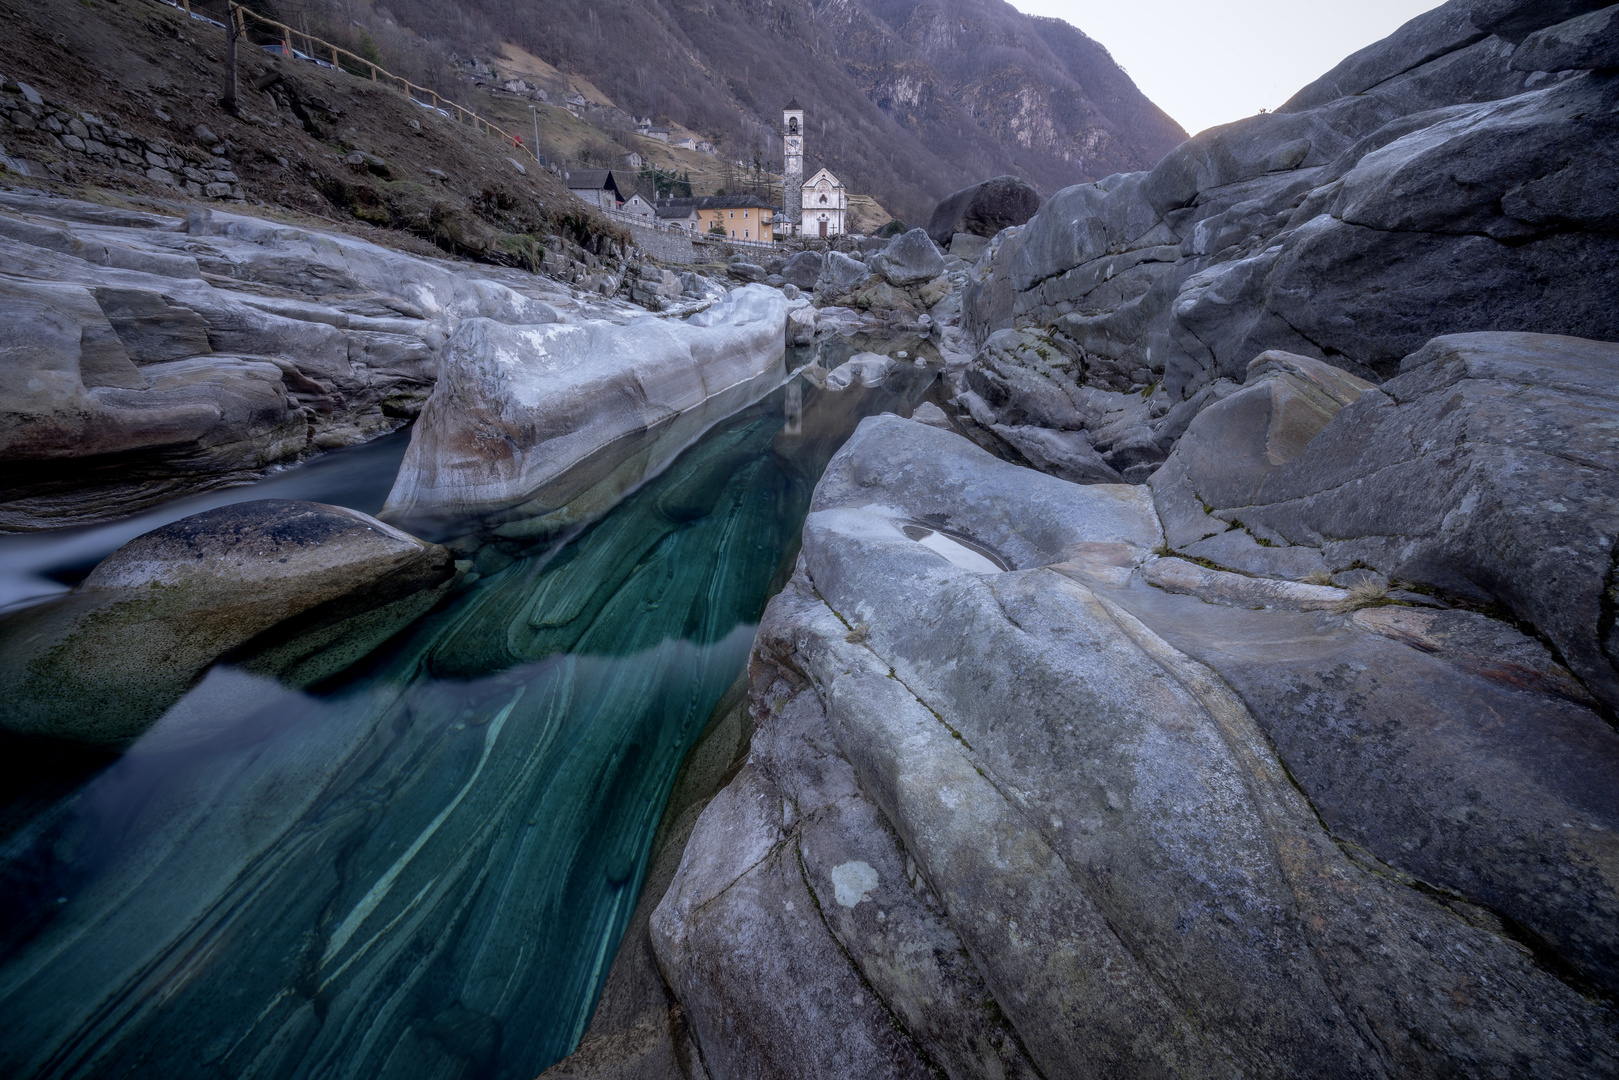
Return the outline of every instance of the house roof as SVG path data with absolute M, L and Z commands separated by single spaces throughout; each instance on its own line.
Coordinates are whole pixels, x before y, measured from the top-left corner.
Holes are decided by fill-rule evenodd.
M 695 199 L 665 199 L 661 206 L 679 207 L 684 206 L 694 210 L 779 210 L 783 207 L 773 206 L 754 194 L 706 194 Z
M 612 169 L 573 169 L 568 171 L 566 183 L 570 190 L 612 190 L 616 195 L 620 194 L 620 190 L 613 176 Z
M 696 209 L 692 204 L 695 200 L 678 200 L 679 205 L 668 203 L 661 203 L 656 206 L 656 216 L 665 219 L 686 219 L 695 215 Z

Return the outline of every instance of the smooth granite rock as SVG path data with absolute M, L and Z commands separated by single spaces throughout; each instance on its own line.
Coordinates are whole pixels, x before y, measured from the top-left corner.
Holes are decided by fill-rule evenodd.
M 938 277 L 944 270 L 943 257 L 925 229 L 915 228 L 894 239 L 879 253 L 870 258 L 872 272 L 881 274 L 889 284 L 900 287 L 919 284 Z
M 1619 311 L 1603 290 L 1619 269 L 1612 159 L 1619 142 L 1619 84 L 1610 73 L 1613 12 L 1608 4 L 1451 0 L 1349 58 L 1277 110 L 1204 131 L 1172 151 L 1149 172 L 1119 175 L 1056 192 L 1018 233 L 1011 257 L 988 255 L 987 274 L 966 291 L 962 321 L 982 347 L 997 330 L 1053 334 L 1072 359 L 1077 384 L 1115 390 L 1143 389 L 1158 400 L 1153 427 L 1166 450 L 1178 433 L 1161 432 L 1158 420 L 1220 380 L 1240 381 L 1254 356 L 1273 349 L 1318 359 L 1373 383 L 1397 374 L 1399 361 L 1433 337 L 1459 332 L 1520 331 L 1619 340 Z
M 936 207 L 926 227 L 927 234 L 939 247 L 957 254 L 953 241 L 957 234 L 991 238 L 1005 228 L 1024 224 L 1038 211 L 1041 200 L 1038 191 L 1023 178 L 1004 175 L 962 189 L 946 197 Z
M 826 265 L 826 256 L 817 251 L 803 251 L 795 254 L 785 262 L 780 272 L 781 276 L 799 289 L 812 290 Z
M 296 667 L 316 649 L 300 636 L 317 633 L 323 646 L 339 638 L 361 655 L 426 611 L 454 570 L 450 553 L 355 511 L 316 503 L 265 500 L 235 504 L 182 519 L 135 539 L 101 562 L 73 594 L 13 613 L 1 621 L 0 723 L 15 732 L 110 747 L 127 746 L 186 693 L 213 661 L 249 643 L 276 653 L 266 664 L 275 675 Z M 207 717 L 198 730 L 168 735 L 195 739 L 207 734 Z
M 787 330 L 788 344 L 796 346 L 806 345 L 812 342 L 817 331 L 818 323 L 816 310 L 807 299 L 799 297 L 789 301 L 787 316 Z
M 568 292 L 531 276 L 523 292 L 447 263 L 401 254 L 358 240 L 220 212 L 200 211 L 185 219 L 110 210 L 97 205 L 25 192 L 0 193 L 0 317 L 0 449 L 10 466 L 0 484 L 0 529 L 19 530 L 102 521 L 181 495 L 252 479 L 267 467 L 390 432 L 418 413 L 437 375 L 441 347 L 460 321 L 476 317 L 517 324 L 550 324 L 562 316 L 541 294 L 563 302 Z
M 499 523 L 504 535 L 543 535 L 599 516 L 630 489 L 657 472 L 712 424 L 764 396 L 783 382 L 788 302 L 777 289 L 750 284 L 683 322 L 647 317 L 624 326 L 599 323 L 514 327 L 484 319 L 466 320 L 445 348 L 442 373 L 412 433 L 411 444 L 381 516 L 416 528 L 445 529 L 472 515 Z
M 825 388 L 829 390 L 845 390 L 857 384 L 867 388 L 880 385 L 888 374 L 895 369 L 895 362 L 891 357 L 871 352 L 861 352 L 852 356 L 829 373 L 825 380 Z
M 1595 696 L 1611 706 L 1619 703 L 1619 681 L 1608 597 L 1619 525 L 1619 462 L 1609 430 L 1619 419 L 1614 387 L 1619 374 L 1619 345 L 1549 335 L 1471 334 L 1438 338 L 1401 362 L 1402 374 L 1345 405 L 1306 445 L 1294 448 L 1271 469 L 1219 457 L 1198 434 L 1203 421 L 1243 398 L 1237 393 L 1201 415 L 1184 438 L 1164 476 L 1183 475 L 1215 516 L 1277 541 L 1319 547 L 1333 569 L 1360 562 L 1390 577 L 1416 582 L 1474 603 L 1500 603 L 1547 638 Z
M 744 282 L 752 283 L 765 281 L 768 275 L 764 269 L 756 264 L 745 262 L 734 262 L 727 267 L 727 273 L 732 277 Z
M 913 1075 L 919 1056 L 947 1075 L 1081 1076 L 1595 1075 L 1613 1071 L 1614 1018 L 1578 981 L 1613 979 L 1612 873 L 1619 738 L 1585 705 L 1555 661 L 1507 625 L 1477 616 L 1381 608 L 1347 611 L 1345 589 L 1263 581 L 1152 557 L 1162 538 L 1143 488 L 1073 485 L 998 461 L 952 433 L 886 415 L 865 421 L 817 486 L 796 577 L 767 610 L 753 658 L 754 750 L 749 764 L 703 814 L 650 928 L 660 966 L 713 1076 Z M 1254 588 L 1291 603 L 1251 604 Z M 1546 953 L 1524 949 L 1522 926 Z
M 1619 5 L 1612 5 L 1534 32 L 1527 37 L 1513 55 L 1512 66 L 1515 70 L 1553 72 L 1574 69 L 1619 69 Z
M 831 251 L 826 254 L 824 264 L 817 287 L 834 293 L 846 293 L 866 281 L 871 275 L 871 270 L 866 263 L 838 251 Z

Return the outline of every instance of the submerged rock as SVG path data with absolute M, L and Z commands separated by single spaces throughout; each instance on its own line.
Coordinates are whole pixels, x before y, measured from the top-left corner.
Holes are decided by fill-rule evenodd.
M 825 378 L 825 388 L 829 390 L 845 390 L 856 384 L 868 388 L 878 386 L 895 367 L 893 358 L 873 352 L 862 352 L 854 355 L 831 371 Z
M 235 504 L 182 519 L 135 539 L 101 562 L 73 594 L 10 615 L 0 622 L 0 721 L 11 731 L 109 747 L 125 746 L 139 736 L 220 657 L 241 649 L 254 669 L 311 683 L 339 664 L 357 659 L 428 609 L 454 571 L 450 554 L 356 511 L 315 503 L 263 500 Z
M 601 515 L 626 491 L 657 472 L 712 424 L 773 390 L 785 377 L 787 302 L 778 290 L 750 284 L 684 322 L 646 318 L 622 327 L 603 323 L 514 327 L 483 319 L 467 320 L 446 347 L 441 376 L 413 431 L 410 446 L 382 514 L 389 520 L 441 529 L 464 517 L 497 515 L 503 535 L 542 535 Z

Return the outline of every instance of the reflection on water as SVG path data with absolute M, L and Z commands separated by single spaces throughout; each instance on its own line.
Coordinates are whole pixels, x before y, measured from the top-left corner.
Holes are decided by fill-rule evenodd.
M 487 547 L 476 555 L 479 578 L 355 670 L 304 691 L 234 668 L 216 668 L 134 748 L 17 828 L 0 849 L 0 1013 L 7 1017 L 0 1064 L 4 1076 L 532 1077 L 570 1050 L 582 1033 L 640 887 L 648 848 L 678 766 L 744 662 L 763 603 L 789 570 L 815 479 L 861 415 L 889 409 L 908 414 L 933 372 L 904 366 L 881 388 L 832 394 L 790 386 L 715 428 L 666 471 L 561 550 Z

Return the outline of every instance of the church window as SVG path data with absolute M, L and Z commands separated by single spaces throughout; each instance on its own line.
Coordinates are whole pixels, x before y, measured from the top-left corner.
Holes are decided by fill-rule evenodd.
M 822 194 L 820 198 L 820 203 L 825 204 L 828 202 L 828 198 L 826 194 Z

